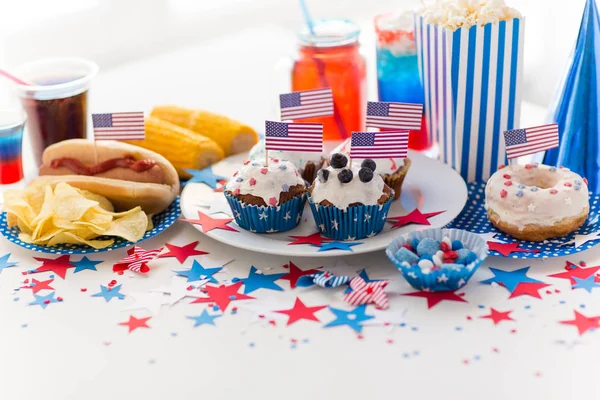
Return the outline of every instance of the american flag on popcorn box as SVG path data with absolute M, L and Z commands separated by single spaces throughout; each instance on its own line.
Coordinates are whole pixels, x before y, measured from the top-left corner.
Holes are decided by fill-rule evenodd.
M 530 128 L 509 130 L 504 132 L 505 143 L 508 159 L 511 159 L 535 153 L 557 147 L 559 146 L 558 124 L 554 123 Z
M 421 127 L 421 123 L 424 105 L 420 104 L 386 102 L 368 102 L 367 109 L 366 126 L 369 127 L 389 129 L 400 129 L 419 130 Z
M 351 157 L 360 159 L 367 158 L 406 158 L 408 149 L 408 140 L 409 130 L 403 130 L 401 131 L 365 132 L 352 132 L 350 155 Z
M 323 124 L 319 123 L 293 123 L 266 121 L 265 140 L 265 146 L 266 150 L 296 151 L 304 152 L 322 152 L 323 142 Z
M 144 112 L 121 112 L 118 113 L 92 114 L 94 133 L 94 140 L 145 140 L 144 116 Z
M 289 93 L 280 95 L 281 120 L 297 120 L 299 119 L 333 115 L 334 111 L 332 91 L 330 88 L 319 89 Z

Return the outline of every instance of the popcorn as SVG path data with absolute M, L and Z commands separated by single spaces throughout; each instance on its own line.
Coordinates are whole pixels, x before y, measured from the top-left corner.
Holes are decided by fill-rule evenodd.
M 518 11 L 506 5 L 504 0 L 439 0 L 434 3 L 423 7 L 418 14 L 422 16 L 427 24 L 434 24 L 452 30 L 460 28 L 467 28 L 477 25 L 482 26 L 488 23 L 494 23 L 523 17 Z

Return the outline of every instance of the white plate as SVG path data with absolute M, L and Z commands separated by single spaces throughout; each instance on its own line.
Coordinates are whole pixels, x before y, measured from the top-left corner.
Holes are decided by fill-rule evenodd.
M 297 256 L 334 256 L 365 253 L 384 249 L 397 236 L 417 230 L 443 227 L 453 220 L 465 206 L 468 194 L 466 184 L 459 174 L 448 166 L 418 153 L 409 151 L 409 155 L 412 165 L 403 185 L 401 198 L 393 202 L 388 217 L 404 215 L 418 207 L 422 213 L 447 210 L 442 214 L 429 218 L 430 226 L 412 224 L 390 231 L 392 224 L 388 223 L 382 232 L 375 237 L 359 240 L 362 244 L 352 247 L 352 252 L 341 250 L 333 250 L 318 252 L 319 248 L 311 245 L 288 245 L 291 241 L 290 236 L 304 236 L 318 231 L 307 202 L 301 223 L 294 229 L 283 233 L 260 234 L 248 232 L 240 228 L 232 221 L 231 225 L 239 229 L 239 233 L 217 229 L 210 231 L 206 235 L 225 244 L 252 251 L 278 255 Z M 197 210 L 208 214 L 208 209 L 199 205 L 216 195 L 220 195 L 207 185 L 199 183 L 187 184 L 181 195 L 181 210 L 186 219 L 198 219 Z M 247 153 L 242 153 L 228 158 L 213 166 L 213 173 L 230 178 L 247 158 Z M 211 217 L 224 218 L 224 214 L 215 214 Z M 201 226 L 193 225 L 201 232 Z

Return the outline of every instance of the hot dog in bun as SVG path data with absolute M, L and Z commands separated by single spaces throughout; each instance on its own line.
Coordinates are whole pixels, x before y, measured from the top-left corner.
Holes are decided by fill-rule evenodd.
M 104 196 L 110 200 L 117 211 L 125 211 L 140 205 L 147 214 L 158 213 L 166 209 L 179 193 L 179 180 L 177 172 L 170 162 L 158 153 L 134 145 L 113 141 L 90 141 L 83 139 L 72 139 L 53 144 L 43 151 L 42 162 L 37 179 L 52 184 L 64 182 L 74 187 Z

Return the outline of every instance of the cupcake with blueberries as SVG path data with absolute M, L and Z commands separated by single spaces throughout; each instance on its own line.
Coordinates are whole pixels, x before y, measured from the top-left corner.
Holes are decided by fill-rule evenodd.
M 309 189 L 309 203 L 317 225 L 323 235 L 336 240 L 355 240 L 374 236 L 383 230 L 389 209 L 394 196 L 394 192 L 375 171 L 377 167 L 375 161 L 368 159 L 363 160 L 360 167 L 348 165 L 348 157 L 340 153 L 332 154 L 328 167 L 318 171 L 317 178 Z
M 289 161 L 295 166 L 299 173 L 307 182 L 312 183 L 316 177 L 317 172 L 323 165 L 325 161 L 324 153 L 320 152 L 289 152 L 278 150 L 269 150 L 269 158 L 284 159 Z M 260 162 L 265 162 L 266 154 L 264 138 L 258 142 L 249 152 L 249 160 Z
M 374 172 L 380 176 L 381 176 L 386 185 L 387 185 L 395 191 L 394 200 L 396 200 L 400 198 L 403 183 L 411 165 L 411 160 L 407 158 L 382 158 L 377 160 L 377 168 Z M 341 153 L 346 155 L 350 155 L 351 138 L 349 138 L 333 150 L 331 154 Z M 363 162 L 363 159 L 352 159 L 352 163 L 358 166 Z
M 264 163 L 253 161 L 246 161 L 241 169 L 234 174 L 232 178 L 225 186 L 224 194 L 233 212 L 236 222 L 241 228 L 258 233 L 270 233 L 286 231 L 292 229 L 297 226 L 301 219 L 306 200 L 307 185 L 292 163 L 286 160 L 271 159 L 266 167 Z

